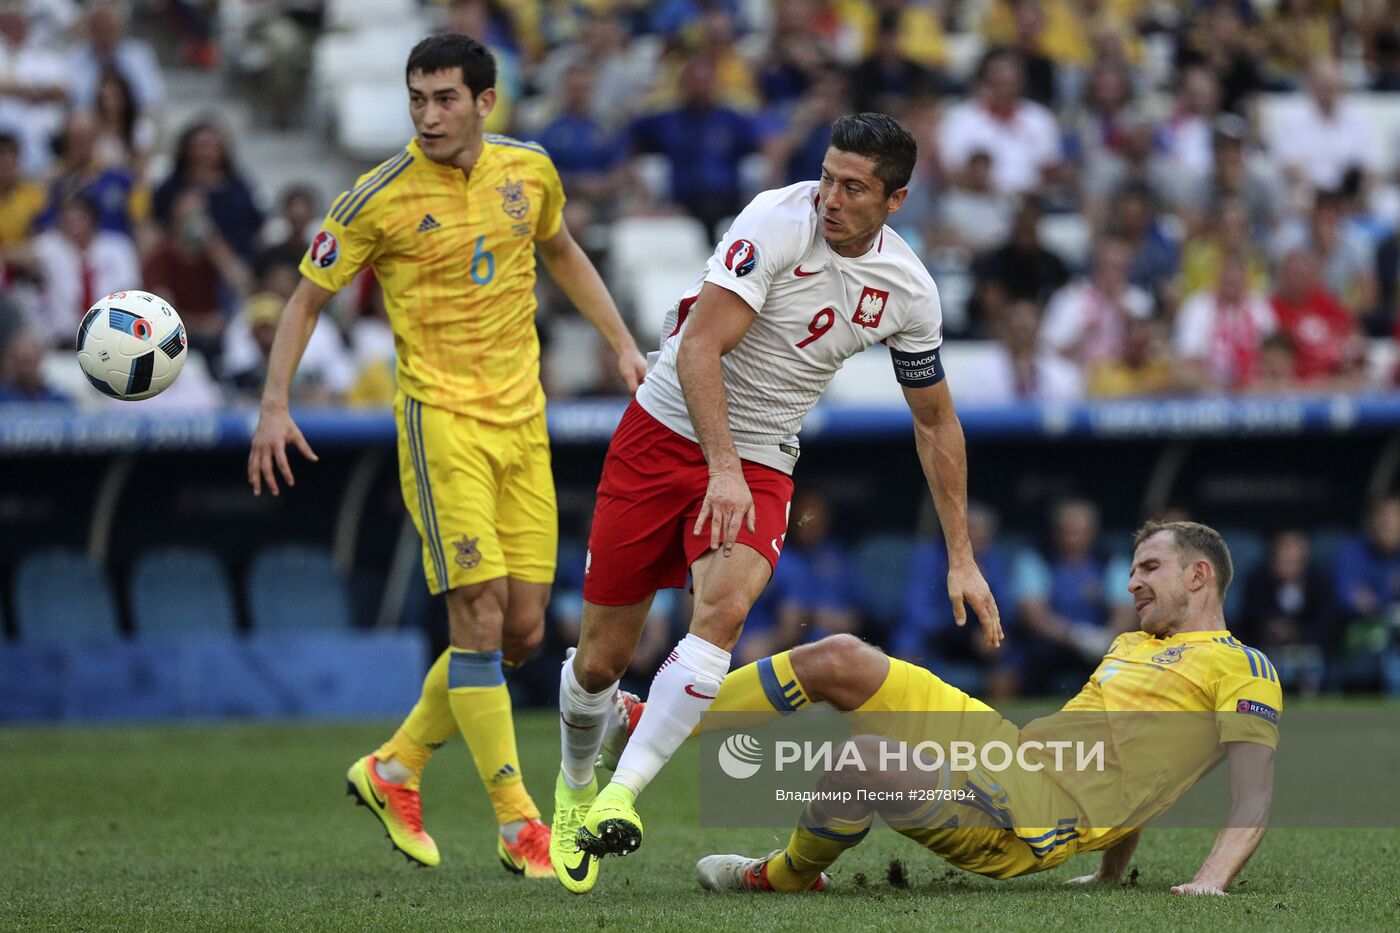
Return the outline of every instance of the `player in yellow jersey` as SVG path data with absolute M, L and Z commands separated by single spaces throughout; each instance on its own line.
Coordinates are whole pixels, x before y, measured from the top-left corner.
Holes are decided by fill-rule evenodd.
M 1238 643 L 1226 630 L 1221 606 L 1233 571 L 1228 548 L 1216 532 L 1198 523 L 1148 523 L 1137 535 L 1130 583 L 1142 630 L 1118 637 L 1087 684 L 1061 711 L 1018 728 L 987 706 L 915 665 L 889 658 L 850 635 L 836 636 L 761 660 L 728 676 L 709 715 L 723 725 L 725 713 L 744 713 L 745 726 L 822 700 L 849 714 L 858 727 L 851 749 L 865 766 L 830 769 L 816 787 L 832 799 L 813 799 L 786 847 L 763 859 L 721 854 L 702 859 L 696 869 L 701 885 L 714 890 L 787 891 L 822 890 L 830 883 L 823 870 L 864 837 L 878 811 L 889 825 L 959 868 L 997 878 L 1015 877 L 1059 865 L 1078 852 L 1103 852 L 1099 870 L 1074 882 L 1112 881 L 1125 872 L 1144 826 L 1166 811 L 1197 779 L 1224 758 L 1228 765 L 1231 805 L 1226 823 L 1193 880 L 1170 889 L 1177 894 L 1223 894 L 1262 840 L 1271 800 L 1274 751 L 1282 702 L 1277 673 L 1263 653 Z M 935 771 L 880 766 L 889 737 L 911 745 L 928 739 L 951 751 L 951 739 L 963 739 L 989 751 L 995 741 L 1026 757 L 1029 765 L 989 771 L 990 754 L 957 771 L 949 760 Z M 1106 737 L 1106 765 L 1053 767 L 1049 742 Z
M 645 376 L 645 363 L 594 267 L 570 235 L 562 216 L 564 193 L 554 166 L 542 147 L 482 131 L 496 101 L 494 59 L 481 44 L 463 35 L 441 35 L 419 42 L 408 59 L 405 76 L 416 138 L 335 200 L 301 264 L 302 281 L 284 308 L 275 338 L 247 471 L 255 494 L 295 483 L 285 448 L 291 443 L 310 461 L 317 458 L 288 411 L 288 387 L 321 310 L 363 267 L 372 266 L 381 284 L 397 348 L 396 415 L 402 491 L 423 542 L 424 567 L 433 594 L 447 594 L 451 647 L 431 666 L 417 705 L 391 739 L 348 769 L 348 791 L 381 819 L 395 847 L 421 865 L 439 864 L 438 847 L 423 828 L 419 778 L 430 753 L 459 731 L 464 735 L 500 826 L 496 852 L 507 870 L 537 878 L 552 877 L 548 829 L 523 784 L 503 666 L 519 664 L 538 646 L 556 563 L 557 519 L 535 317 L 536 250 L 563 291 L 609 342 L 630 390 Z

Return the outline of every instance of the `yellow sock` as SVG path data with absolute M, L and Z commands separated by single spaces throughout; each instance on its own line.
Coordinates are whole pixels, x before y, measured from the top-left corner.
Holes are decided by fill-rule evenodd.
M 523 784 L 513 725 L 510 696 L 501 670 L 501 651 L 481 652 L 450 649 L 448 672 L 448 697 L 453 716 L 467 742 L 482 781 L 490 797 L 499 825 L 519 820 L 538 819 L 539 812 Z
M 818 815 L 809 803 L 783 852 L 776 853 L 769 861 L 767 867 L 768 880 L 776 890 L 792 892 L 804 891 L 845 851 L 865 838 L 873 821 L 873 814 L 868 814 L 862 819 L 854 821 Z
M 807 704 L 809 700 L 793 669 L 789 650 L 744 666 L 727 674 L 716 698 L 692 736 L 716 729 L 732 728 L 738 725 L 756 726 L 782 715 L 786 715 Z M 721 715 L 743 713 L 742 717 Z
M 405 785 L 414 790 L 419 789 L 422 771 L 430 755 L 459 731 L 448 700 L 447 678 L 449 653 L 444 651 L 426 674 L 420 698 L 396 733 L 373 754 L 380 762 L 394 759 L 414 772 Z

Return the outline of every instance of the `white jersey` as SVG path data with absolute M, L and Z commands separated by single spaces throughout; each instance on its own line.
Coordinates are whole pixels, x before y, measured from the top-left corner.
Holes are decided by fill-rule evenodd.
M 649 359 L 649 371 L 636 397 L 641 407 L 673 431 L 697 442 L 675 366 L 688 312 L 708 281 L 739 295 L 758 315 L 736 347 L 721 359 L 731 430 L 739 457 L 791 473 L 799 454 L 797 431 L 842 363 L 879 340 L 889 345 L 898 381 L 911 386 L 933 385 L 944 377 L 938 353 L 942 340 L 941 307 L 934 281 L 910 247 L 889 227 L 883 227 L 864 256 L 840 257 L 824 241 L 816 208 L 818 182 L 807 182 L 758 194 L 734 221 L 700 275 L 666 316 L 663 332 L 670 335 Z

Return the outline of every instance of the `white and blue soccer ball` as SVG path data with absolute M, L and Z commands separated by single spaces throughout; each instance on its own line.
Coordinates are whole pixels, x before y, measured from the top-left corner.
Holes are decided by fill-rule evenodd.
M 86 312 L 77 335 L 76 348 L 79 363 L 89 382 L 99 391 L 114 398 L 134 401 L 153 397 L 170 386 L 182 370 L 187 354 L 187 335 L 179 315 L 167 301 L 149 292 L 134 290 L 114 292 L 101 299 Z

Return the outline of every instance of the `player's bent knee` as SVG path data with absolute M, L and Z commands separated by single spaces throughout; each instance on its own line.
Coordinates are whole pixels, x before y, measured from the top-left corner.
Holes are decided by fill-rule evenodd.
M 575 677 L 583 689 L 589 692 L 596 693 L 616 683 L 626 671 L 629 657 L 615 656 L 605 651 L 586 651 L 581 647 L 573 660 Z
M 807 693 L 814 699 L 826 700 L 841 709 L 853 709 L 877 690 L 888 669 L 888 662 L 880 651 L 853 635 L 844 633 L 830 636 L 813 643 L 793 648 L 791 656 L 794 671 Z
M 732 635 L 732 640 L 736 640 L 752 605 L 744 596 L 736 594 L 727 594 L 712 601 L 707 600 L 697 606 L 693 621 L 693 628 L 721 635 Z
M 542 617 L 535 626 L 527 628 L 511 626 L 503 636 L 503 657 L 516 664 L 520 664 L 534 654 L 544 640 L 544 625 Z

